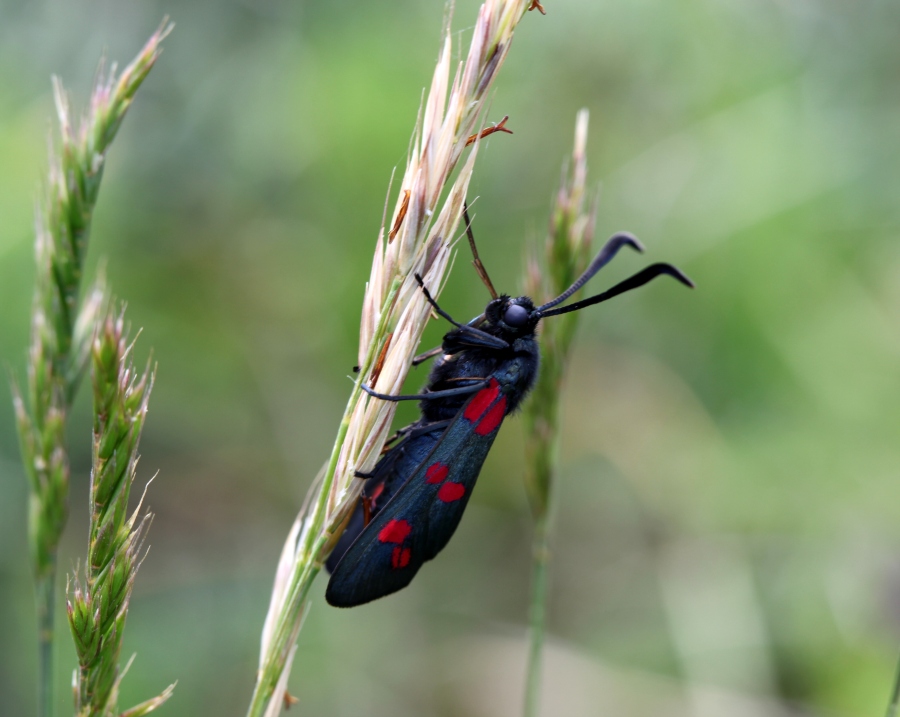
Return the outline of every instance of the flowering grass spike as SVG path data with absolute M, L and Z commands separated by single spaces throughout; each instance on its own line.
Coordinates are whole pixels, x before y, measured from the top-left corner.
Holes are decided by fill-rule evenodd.
M 52 669 L 53 617 L 57 548 L 68 516 L 69 462 L 66 444 L 66 419 L 88 360 L 91 339 L 99 316 L 104 312 L 106 301 L 102 279 L 82 298 L 82 279 L 94 208 L 97 202 L 107 152 L 136 93 L 160 54 L 160 43 L 171 27 L 164 22 L 131 64 L 116 78 L 114 69 L 96 84 L 86 116 L 74 128 L 67 99 L 59 79 L 54 78 L 54 95 L 61 136 L 50 160 L 49 177 L 36 221 L 36 281 L 31 320 L 31 336 L 25 397 L 14 385 L 13 394 L 23 461 L 29 481 L 29 540 L 36 591 L 39 639 L 39 715 L 52 715 Z
M 75 676 L 76 716 L 81 717 L 111 717 L 117 714 L 118 689 L 122 674 L 119 665 L 122 636 L 135 577 L 142 558 L 142 540 L 150 521 L 150 514 L 140 515 L 140 505 L 128 516 L 128 503 L 138 461 L 138 445 L 146 416 L 153 376 L 149 369 L 140 375 L 134 368 L 122 313 L 117 316 L 106 315 L 92 344 L 91 357 L 94 420 L 93 433 L 93 461 L 90 490 L 90 530 L 88 555 L 82 576 L 73 576 L 67 610 L 79 665 Z M 160 695 L 126 712 L 134 716 L 145 714 L 166 701 L 172 692 L 173 685 Z

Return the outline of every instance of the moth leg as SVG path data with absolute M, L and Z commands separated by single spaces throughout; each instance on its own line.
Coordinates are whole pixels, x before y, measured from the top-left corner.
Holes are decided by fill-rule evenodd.
M 443 351 L 443 346 L 439 346 L 415 356 L 412 360 L 412 366 L 417 366 L 435 356 L 440 355 Z
M 469 327 L 465 327 L 465 330 L 458 329 L 450 332 L 445 336 L 442 348 L 446 354 L 457 354 L 471 347 L 484 347 L 492 349 L 508 349 L 510 344 L 483 331 Z
M 422 277 L 418 274 L 414 275 L 421 288 L 426 299 L 435 311 L 442 317 L 454 325 L 461 332 L 473 338 L 478 340 L 476 345 L 484 346 L 501 349 L 509 348 L 509 343 L 488 333 L 469 325 L 460 323 L 455 320 L 439 306 L 425 286 Z
M 386 478 L 393 469 L 396 462 L 400 455 L 401 445 L 385 451 L 376 463 L 371 472 L 354 471 L 354 476 L 360 478 L 370 481 L 378 482 L 379 479 Z M 365 492 L 365 486 L 362 491 Z
M 385 483 L 383 482 L 376 487 L 375 492 L 371 495 L 367 495 L 364 490 L 360 497 L 360 503 L 363 515 L 363 528 L 367 527 L 373 518 L 377 516 L 378 512 L 377 502 L 381 496 L 385 488 Z
M 368 525 L 369 521 L 377 514 L 377 501 L 381 495 L 386 484 L 390 479 L 396 468 L 397 461 L 405 455 L 406 442 L 385 451 L 371 472 L 354 471 L 354 476 L 368 481 L 361 491 L 359 499 L 364 516 L 364 525 Z M 452 423 L 451 419 L 426 423 L 415 423 L 398 430 L 390 440 L 396 440 L 402 437 L 411 439 L 446 428 Z M 374 486 L 369 495 L 369 487 Z
M 452 420 L 444 420 L 424 424 L 417 422 L 397 430 L 393 435 L 386 440 L 384 453 L 389 450 L 389 445 L 404 437 L 409 438 L 414 438 L 448 426 Z
M 479 329 L 466 325 L 457 330 L 464 335 L 468 340 L 463 344 L 468 346 L 487 347 L 497 349 L 505 349 L 509 348 L 510 344 L 503 340 Z
M 354 476 L 376 483 L 381 479 L 385 479 L 389 476 L 401 454 L 403 449 L 403 444 L 398 445 L 383 451 L 381 456 L 376 463 L 371 472 L 354 471 Z M 403 431 L 412 429 L 414 424 L 403 429 L 399 430 L 392 440 L 396 440 Z M 362 493 L 365 494 L 365 486 Z
M 429 291 L 424 285 L 424 281 L 420 275 L 417 272 L 414 276 L 428 302 L 439 315 L 447 320 L 456 327 L 462 327 L 463 325 L 455 320 L 437 304 L 436 300 L 432 297 Z
M 429 392 L 424 394 L 402 395 L 392 395 L 379 393 L 374 391 L 369 387 L 361 383 L 361 388 L 370 396 L 383 400 L 394 402 L 409 400 L 422 400 L 439 398 L 474 393 L 488 386 L 488 381 L 481 381 L 472 385 L 460 388 Z
M 407 428 L 408 432 L 407 439 L 413 438 L 433 432 L 433 431 L 448 427 L 452 423 L 452 419 L 446 419 L 448 420 L 436 421 L 429 423 L 416 425 L 415 423 Z
M 416 422 L 399 429 L 397 429 L 393 435 L 386 439 L 384 446 L 384 450 L 393 443 L 414 431 L 418 424 L 418 422 Z

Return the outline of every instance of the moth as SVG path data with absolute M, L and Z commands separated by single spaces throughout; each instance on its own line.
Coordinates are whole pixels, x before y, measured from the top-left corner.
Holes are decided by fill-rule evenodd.
M 426 298 L 436 313 L 453 325 L 438 348 L 413 359 L 415 364 L 437 355 L 424 390 L 415 395 L 386 395 L 361 386 L 372 397 L 388 401 L 419 401 L 421 418 L 396 433 L 392 444 L 369 474 L 356 474 L 366 479 L 359 504 L 325 566 L 332 574 L 326 590 L 326 601 L 336 607 L 354 607 L 406 588 L 425 562 L 434 558 L 446 546 L 460 522 L 484 462 L 506 416 L 518 408 L 534 384 L 541 359 L 536 331 L 540 321 L 598 304 L 666 275 L 693 289 L 694 283 L 672 264 L 654 263 L 602 293 L 564 306 L 560 306 L 592 278 L 625 246 L 641 252 L 644 248 L 631 233 L 613 234 L 584 272 L 567 290 L 551 301 L 537 307 L 528 296 L 497 295 L 478 256 L 466 211 L 465 219 L 476 266 L 492 297 L 482 314 L 466 324 L 458 323 L 436 303 L 419 275 L 415 275 Z

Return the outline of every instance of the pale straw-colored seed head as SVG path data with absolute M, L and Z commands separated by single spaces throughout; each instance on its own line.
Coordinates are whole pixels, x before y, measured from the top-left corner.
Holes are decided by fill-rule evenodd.
M 278 714 L 285 676 L 304 609 L 307 590 L 356 503 L 362 483 L 354 473 L 371 470 L 379 456 L 394 416 L 395 404 L 367 396 L 358 386 L 363 382 L 382 393 L 398 394 L 407 376 L 431 310 L 414 276 L 418 274 L 435 297 L 441 291 L 479 147 L 477 138 L 467 149 L 467 140 L 488 122 L 481 114 L 494 79 L 509 50 L 515 28 L 531 4 L 528 0 L 488 0 L 481 6 L 466 59 L 453 69 L 451 34 L 447 32 L 411 144 L 409 158 L 398 188 L 396 205 L 379 231 L 363 304 L 358 359 L 360 369 L 330 459 L 310 493 L 283 550 L 263 635 L 259 679 L 249 715 Z
M 477 140 L 448 190 L 447 183 L 465 150 L 468 137 L 479 128 L 485 97 L 509 48 L 515 26 L 529 3 L 490 0 L 481 7 L 466 60 L 458 65 L 451 84 L 451 36 L 445 37 L 399 190 L 397 204 L 386 227 L 395 227 L 398 216 L 402 219 L 392 241 L 381 227 L 363 306 L 358 360 L 361 378 L 381 393 L 397 393 L 403 385 L 431 311 L 413 275 L 420 274 L 434 295 L 440 293 L 478 149 Z M 393 418 L 396 405 L 361 395 L 351 410 L 346 439 L 341 447 L 329 493 L 327 522 L 333 530 L 354 502 L 361 484 L 353 479 L 354 471 L 365 471 L 374 466 Z

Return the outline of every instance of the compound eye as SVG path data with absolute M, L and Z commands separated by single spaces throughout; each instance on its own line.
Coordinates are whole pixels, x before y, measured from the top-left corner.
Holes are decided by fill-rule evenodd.
M 506 310 L 503 317 L 504 322 L 511 327 L 516 328 L 521 328 L 526 325 L 529 317 L 529 313 L 527 309 L 517 304 L 511 304 Z

